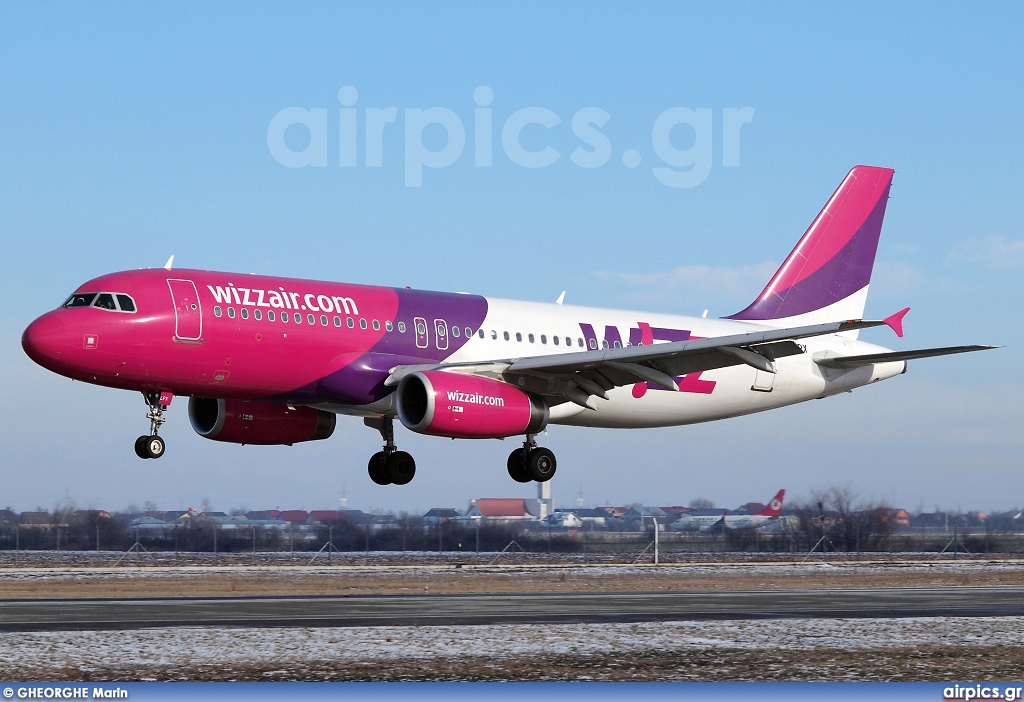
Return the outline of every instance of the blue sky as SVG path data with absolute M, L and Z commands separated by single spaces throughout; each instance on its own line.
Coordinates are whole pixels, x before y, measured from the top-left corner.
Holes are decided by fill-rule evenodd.
M 897 169 L 866 313 L 877 317 L 911 305 L 903 341 L 873 330 L 863 337 L 898 349 L 979 342 L 1008 347 L 980 355 L 915 362 L 906 376 L 846 396 L 726 422 L 662 430 L 612 431 L 553 427 L 544 442 L 557 452 L 556 502 L 687 502 L 700 495 L 731 507 L 786 487 L 795 498 L 835 484 L 903 507 L 1003 509 L 1024 505 L 1021 300 L 1024 247 L 1020 194 L 1024 188 L 1024 53 L 1020 5 L 859 4 L 852 6 L 621 4 L 400 4 L 367 8 L 334 5 L 4 4 L 0 7 L 0 291 L 7 302 L 0 311 L 0 502 L 24 510 L 64 498 L 113 509 L 150 500 L 170 509 L 209 500 L 217 507 L 334 507 L 343 490 L 353 507 L 396 510 L 465 505 L 471 497 L 531 495 L 504 473 L 510 442 L 451 442 L 399 432 L 400 445 L 416 454 L 420 471 L 409 489 L 383 488 L 370 484 L 364 466 L 379 438 L 356 420 L 342 421 L 331 441 L 287 448 L 225 447 L 192 434 L 180 401 L 164 430 L 170 450 L 160 462 L 138 462 L 130 444 L 146 425 L 140 397 L 59 379 L 31 363 L 20 349 L 21 330 L 83 281 L 109 271 L 160 265 L 173 253 L 179 266 L 474 292 L 501 297 L 551 301 L 564 289 L 572 303 L 720 316 L 740 310 L 757 294 L 851 165 L 863 162 Z M 424 168 L 421 187 L 406 187 L 407 109 L 446 108 L 466 127 L 465 149 L 447 168 Z M 664 165 L 651 131 L 660 114 L 677 107 L 712 111 L 710 138 L 681 125 L 670 134 L 675 149 L 710 143 L 708 177 L 692 188 L 667 188 L 651 171 Z M 276 114 L 290 107 L 327 110 L 327 165 L 289 169 L 273 158 L 267 129 Z M 525 150 L 554 149 L 560 158 L 542 169 L 519 166 L 502 149 L 502 127 L 514 112 L 543 107 L 562 120 L 550 128 L 526 126 L 519 140 Z M 610 157 L 598 168 L 582 168 L 569 157 L 580 144 L 571 120 L 584 107 L 604 110 Z M 340 166 L 340 89 L 354 86 L 360 137 L 356 167 Z M 475 165 L 475 89 L 492 90 L 493 158 L 489 167 Z M 362 133 L 367 109 L 392 107 L 399 115 L 383 132 L 381 167 L 367 167 Z M 724 111 L 750 107 L 754 118 L 740 129 L 739 166 L 724 166 Z M 422 131 L 423 149 L 442 150 L 446 132 L 436 124 Z M 296 126 L 284 133 L 289 149 L 302 151 L 310 136 Z M 623 165 L 626 150 L 639 153 L 638 167 Z

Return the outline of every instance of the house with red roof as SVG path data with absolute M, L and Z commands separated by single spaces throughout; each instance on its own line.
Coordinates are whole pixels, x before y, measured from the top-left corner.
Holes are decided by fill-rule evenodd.
M 490 521 L 511 521 L 536 520 L 538 516 L 530 512 L 529 507 L 536 504 L 536 500 L 527 500 L 523 498 L 481 498 L 470 502 L 469 508 L 464 516 L 468 519 L 484 519 Z

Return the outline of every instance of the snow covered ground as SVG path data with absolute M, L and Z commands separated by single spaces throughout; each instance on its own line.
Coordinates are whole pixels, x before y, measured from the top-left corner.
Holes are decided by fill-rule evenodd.
M 0 633 L 0 676 L 9 679 L 172 679 L 724 679 L 816 679 L 930 679 L 929 655 L 937 658 L 935 675 L 949 679 L 961 657 L 978 674 L 986 659 L 1010 677 L 1020 673 L 1023 617 L 997 618 L 809 619 L 605 624 L 331 628 L 187 628 L 89 632 Z

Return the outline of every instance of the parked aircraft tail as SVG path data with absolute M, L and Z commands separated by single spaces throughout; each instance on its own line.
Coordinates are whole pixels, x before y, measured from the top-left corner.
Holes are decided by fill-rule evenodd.
M 785 489 L 780 489 L 764 509 L 757 513 L 757 516 L 776 517 L 780 515 L 782 510 L 784 497 L 785 497 Z
M 850 171 L 757 299 L 745 309 L 733 315 L 729 319 L 769 322 L 775 325 L 811 324 L 862 318 L 879 238 L 894 171 L 888 168 L 856 166 Z

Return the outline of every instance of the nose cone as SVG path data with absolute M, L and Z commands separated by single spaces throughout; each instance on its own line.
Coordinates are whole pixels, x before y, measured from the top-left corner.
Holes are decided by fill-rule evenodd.
M 64 322 L 58 310 L 44 315 L 32 322 L 23 333 L 22 346 L 28 356 L 38 364 L 51 370 L 59 364 L 67 350 L 67 334 Z

